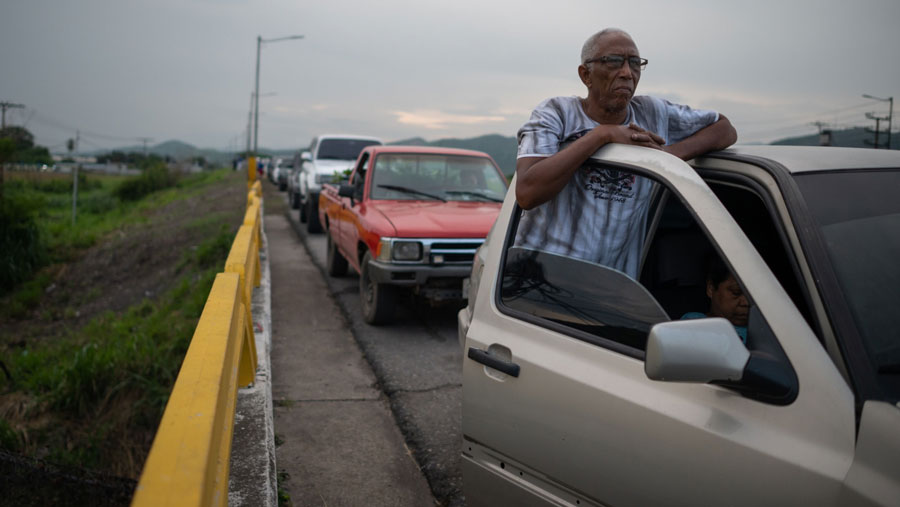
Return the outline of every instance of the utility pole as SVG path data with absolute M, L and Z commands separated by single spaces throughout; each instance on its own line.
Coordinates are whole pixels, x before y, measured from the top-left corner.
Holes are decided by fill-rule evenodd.
M 255 93 L 251 93 L 249 114 L 248 117 L 247 129 L 246 152 L 248 158 L 250 153 L 251 148 L 252 134 L 252 123 L 254 108 L 254 101 Z
M 75 163 L 73 173 L 73 187 L 72 210 L 72 226 L 74 227 L 76 222 L 77 210 L 78 181 L 79 163 L 77 159 L 78 155 L 78 146 L 80 138 L 80 132 L 76 130 L 76 136 L 73 142 L 69 142 L 71 147 L 70 151 L 74 151 L 74 157 Z
M 867 128 L 867 131 L 874 132 L 874 142 L 870 142 L 866 140 L 867 144 L 872 145 L 876 150 L 880 147 L 879 143 L 880 121 L 889 119 L 886 117 L 878 117 L 873 114 L 875 113 L 866 113 L 866 118 L 870 119 L 875 120 L 876 124 L 875 130 Z
M 7 109 L 18 108 L 22 108 L 26 107 L 22 104 L 18 104 L 4 101 L 0 103 L 0 108 L 2 108 L 2 122 L 0 125 L 4 130 L 6 127 L 6 123 L 5 118 Z
M 257 157 L 258 143 L 258 134 L 259 92 L 260 57 L 261 51 L 261 44 L 264 42 L 269 43 L 287 40 L 303 39 L 304 35 L 295 35 L 271 39 L 264 39 L 260 36 L 257 37 L 256 73 L 255 78 L 254 103 L 255 103 L 254 112 L 253 143 L 253 155 Z
M 254 108 L 255 116 L 253 134 L 253 156 L 256 157 L 258 144 L 258 110 L 260 63 L 260 59 L 262 38 L 258 34 L 257 41 L 256 70 L 255 75 L 255 85 L 253 97 L 254 97 Z
M 892 118 L 893 106 L 893 97 L 882 98 L 873 96 L 868 94 L 863 94 L 861 97 L 884 102 L 889 102 L 889 109 L 888 116 L 880 118 L 882 120 L 887 120 L 888 124 L 887 132 L 887 149 L 891 149 Z M 878 147 L 877 131 L 878 129 L 878 119 L 874 117 L 874 113 L 867 113 L 865 117 L 872 119 L 876 119 L 876 134 L 875 147 Z
M 148 156 L 147 143 L 154 140 L 152 139 L 154 138 L 139 137 L 137 139 L 143 142 L 143 154 L 145 158 Z
M 818 128 L 819 132 L 819 146 L 831 146 L 833 141 L 832 137 L 832 133 L 831 129 L 823 128 L 828 127 L 828 123 L 820 121 L 816 121 L 811 123 Z

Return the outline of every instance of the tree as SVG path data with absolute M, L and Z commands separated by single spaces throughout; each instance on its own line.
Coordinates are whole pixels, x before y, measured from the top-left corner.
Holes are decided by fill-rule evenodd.
M 15 143 L 10 139 L 4 138 L 0 138 L 0 204 L 3 200 L 3 196 L 5 171 L 5 165 L 10 159 L 15 150 Z
M 0 138 L 9 139 L 13 141 L 16 151 L 23 151 L 31 149 L 34 145 L 34 137 L 27 129 L 17 126 L 10 126 L 0 129 Z
M 11 143 L 13 152 L 8 154 L 4 163 L 11 162 L 16 162 L 30 164 L 52 164 L 52 158 L 47 148 L 35 145 L 33 136 L 27 129 L 17 126 L 10 126 L 0 129 L 0 138 Z

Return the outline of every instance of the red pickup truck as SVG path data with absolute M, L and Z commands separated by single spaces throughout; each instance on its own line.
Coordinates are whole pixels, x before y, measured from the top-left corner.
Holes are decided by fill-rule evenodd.
M 466 298 L 468 292 L 464 286 L 470 273 L 475 251 L 483 242 L 498 214 L 507 189 L 507 181 L 491 157 L 482 152 L 447 148 L 408 146 L 369 146 L 361 152 L 347 181 L 339 184 L 324 184 L 319 203 L 319 219 L 327 234 L 327 270 L 330 276 L 343 276 L 350 264 L 360 275 L 360 294 L 364 319 L 373 325 L 391 321 L 399 289 L 410 288 L 417 294 L 433 301 L 460 300 Z

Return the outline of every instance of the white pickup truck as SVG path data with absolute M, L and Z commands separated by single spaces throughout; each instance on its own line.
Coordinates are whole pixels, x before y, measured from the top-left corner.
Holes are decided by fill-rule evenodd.
M 321 135 L 314 138 L 311 143 L 308 151 L 301 154 L 301 167 L 298 175 L 299 183 L 299 194 L 296 199 L 299 206 L 299 217 L 301 222 L 306 223 L 308 232 L 313 233 L 322 232 L 318 210 L 319 197 L 322 183 L 333 182 L 335 174 L 352 168 L 360 152 L 367 146 L 384 144 L 380 139 L 372 137 L 345 135 Z
M 467 505 L 763 506 L 900 506 L 900 198 L 900 151 L 809 147 L 739 147 L 685 162 L 659 150 L 610 144 L 597 152 L 583 167 L 602 180 L 628 186 L 643 178 L 653 184 L 645 219 L 632 233 L 645 240 L 636 278 L 598 263 L 524 246 L 518 231 L 522 211 L 515 202 L 515 178 L 494 227 L 473 261 L 468 306 L 459 312 L 459 337 L 463 345 L 462 468 Z M 746 299 L 745 342 L 735 322 L 719 317 L 701 318 L 710 306 L 707 267 L 714 256 L 724 263 Z

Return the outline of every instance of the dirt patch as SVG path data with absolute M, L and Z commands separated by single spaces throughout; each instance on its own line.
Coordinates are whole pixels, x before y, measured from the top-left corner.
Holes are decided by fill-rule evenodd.
M 83 253 L 71 263 L 47 267 L 55 281 L 46 289 L 45 297 L 24 319 L 3 323 L 3 335 L 10 341 L 24 345 L 33 340 L 47 340 L 73 329 L 78 329 L 95 317 L 109 311 L 117 313 L 146 299 L 153 299 L 173 285 L 180 260 L 206 238 L 195 233 L 198 225 L 210 220 L 238 227 L 246 208 L 246 187 L 240 174 L 231 174 L 226 180 L 205 187 L 193 198 L 174 202 L 144 214 L 145 222 L 116 230 Z

